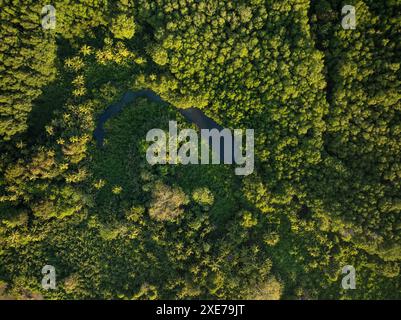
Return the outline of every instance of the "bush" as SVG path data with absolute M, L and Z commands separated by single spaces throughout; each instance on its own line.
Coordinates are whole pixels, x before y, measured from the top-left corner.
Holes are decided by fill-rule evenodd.
M 204 207 L 207 207 L 213 205 L 214 201 L 214 196 L 212 192 L 206 187 L 201 187 L 203 188 L 198 188 L 193 191 L 192 196 L 193 200 L 197 203 Z
M 132 17 L 128 17 L 128 16 L 124 14 L 121 14 L 115 18 L 112 19 L 111 28 L 110 28 L 112 33 L 113 33 L 115 38 L 120 39 L 130 39 L 134 36 L 135 32 L 135 23 Z
M 279 300 L 281 296 L 282 292 L 282 284 L 273 276 L 272 276 L 265 282 L 257 286 L 254 294 L 251 295 L 251 299 L 256 300 Z
M 150 217 L 155 220 L 160 221 L 172 221 L 181 215 L 184 211 L 182 206 L 188 203 L 187 197 L 183 191 L 179 188 L 174 188 L 166 185 L 159 181 L 155 185 L 152 194 L 152 200 L 150 204 L 149 213 Z

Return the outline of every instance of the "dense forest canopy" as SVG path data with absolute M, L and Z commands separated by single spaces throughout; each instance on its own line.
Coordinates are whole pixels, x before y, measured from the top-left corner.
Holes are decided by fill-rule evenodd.
M 56 23 L 54 30 L 42 28 L 44 0 L 0 0 L 0 298 L 67 299 L 376 299 L 401 298 L 401 0 L 265 0 L 231 1 L 205 0 L 54 0 Z M 178 110 L 196 106 L 224 128 L 255 129 L 255 171 L 247 177 L 236 176 L 231 165 L 150 165 L 146 160 L 146 133 L 154 127 L 168 131 L 168 121 L 177 121 L 179 129 L 197 128 L 186 121 Z M 129 90 L 151 89 L 169 103 L 157 103 L 141 97 L 105 123 L 106 137 L 103 148 L 97 145 L 93 135 L 100 114 Z M 56 267 L 57 290 L 43 290 L 41 269 L 47 264 Z M 356 268 L 357 290 L 341 289 L 342 268 L 349 264 Z M 347 4 L 355 7 L 357 28 L 344 30 L 342 8 Z

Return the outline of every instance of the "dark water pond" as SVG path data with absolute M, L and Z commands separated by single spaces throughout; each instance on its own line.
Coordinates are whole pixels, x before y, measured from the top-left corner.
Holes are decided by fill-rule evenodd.
M 137 99 L 137 98 L 144 97 L 154 102 L 168 104 L 161 97 L 151 90 L 141 90 L 137 91 L 127 91 L 120 100 L 108 106 L 100 116 L 98 120 L 94 134 L 95 139 L 97 142 L 98 146 L 103 146 L 104 138 L 105 136 L 104 125 L 107 120 L 120 112 L 124 107 Z M 180 109 L 179 111 L 184 117 L 188 121 L 195 124 L 199 129 L 217 129 L 221 132 L 224 128 L 208 117 L 199 109 L 195 107 L 192 107 L 187 109 Z M 222 140 L 219 152 L 220 152 L 220 158 L 223 162 L 224 148 L 224 143 Z

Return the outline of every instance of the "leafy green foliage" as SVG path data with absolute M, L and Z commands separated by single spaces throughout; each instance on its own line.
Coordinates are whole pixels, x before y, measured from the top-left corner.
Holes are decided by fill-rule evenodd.
M 338 0 L 300 1 L 233 1 L 101 0 L 57 1 L 57 29 L 50 31 L 42 30 L 40 23 L 41 2 L 0 0 L 1 35 L 0 54 L 0 298 L 29 299 L 73 299 L 88 298 L 111 299 L 379 299 L 400 298 L 400 225 L 401 194 L 399 158 L 401 154 L 400 1 L 357 0 L 346 2 Z M 192 127 L 179 113 L 179 109 L 195 106 L 225 128 L 255 129 L 255 173 L 246 177 L 237 177 L 230 165 L 149 165 L 146 160 L 146 133 L 155 127 L 167 131 L 169 120 L 176 120 L 180 129 Z M 128 105 L 115 117 L 106 122 L 104 147 L 99 147 L 93 137 L 97 121 L 106 108 L 120 99 L 128 89 L 153 89 L 166 103 L 157 104 L 142 98 Z M 40 287 L 40 271 L 45 264 L 55 265 L 57 272 L 58 290 L 46 291 Z M 341 7 L 346 4 L 355 5 L 357 14 L 357 29 L 344 31 L 341 26 Z M 341 290 L 341 270 L 344 265 L 353 265 L 357 271 L 357 290 Z

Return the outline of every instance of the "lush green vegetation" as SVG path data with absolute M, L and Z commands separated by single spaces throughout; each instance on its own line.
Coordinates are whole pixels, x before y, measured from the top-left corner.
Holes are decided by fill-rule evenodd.
M 376 299 L 401 298 L 401 166 L 401 1 L 339 0 L 222 1 L 124 0 L 62 0 L 55 2 L 57 22 L 55 30 L 43 30 L 39 19 L 44 1 L 22 0 L 0 0 L 1 33 L 0 64 L 0 297 L 67 299 L 91 298 L 120 299 L 228 299 Z M 226 128 L 255 129 L 255 172 L 247 177 L 236 176 L 230 165 L 149 165 L 146 160 L 146 133 L 153 128 L 168 129 L 168 120 L 176 120 L 181 128 L 195 127 L 186 122 L 177 109 L 195 106 Z M 143 98 L 126 107 L 119 115 L 106 123 L 105 147 L 98 147 L 93 137 L 96 121 L 103 110 L 127 90 L 154 89 L 168 104 L 158 104 Z M 357 14 L 357 29 L 345 31 L 341 25 L 341 8 L 346 4 L 355 5 Z M 41 289 L 42 267 L 47 264 L 55 266 L 57 274 L 57 291 Z M 357 290 L 341 289 L 342 269 L 346 264 L 356 267 Z

